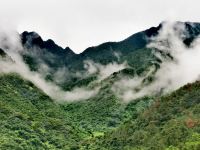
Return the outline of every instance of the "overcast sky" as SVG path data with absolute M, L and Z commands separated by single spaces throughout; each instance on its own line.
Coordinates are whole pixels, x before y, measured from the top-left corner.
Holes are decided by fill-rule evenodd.
M 69 46 L 74 52 L 79 53 L 88 47 L 97 45 L 107 41 L 120 41 L 136 32 L 146 29 L 152 26 L 156 26 L 161 22 L 165 20 L 193 21 L 200 22 L 200 0 L 0 0 L 0 22 L 2 26 L 11 26 L 15 28 L 20 32 L 25 30 L 38 32 L 45 40 L 49 38 L 53 39 L 57 44 L 63 47 Z

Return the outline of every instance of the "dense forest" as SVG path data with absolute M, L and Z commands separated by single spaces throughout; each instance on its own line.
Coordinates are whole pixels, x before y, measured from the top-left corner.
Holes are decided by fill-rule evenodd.
M 10 51 L 10 46 L 6 44 L 1 45 L 0 54 L 0 116 L 1 120 L 0 125 L 0 149 L 5 150 L 40 149 L 93 150 L 163 150 L 200 150 L 200 82 L 194 77 L 190 80 L 183 80 L 181 77 L 180 83 L 172 78 L 166 78 L 171 77 L 169 72 L 161 72 L 171 65 L 182 64 L 182 59 L 171 51 L 172 43 L 175 38 L 171 38 L 174 34 L 169 33 L 170 36 L 163 39 L 156 39 L 164 29 L 165 23 L 161 23 L 158 27 L 153 27 L 144 31 L 135 34 L 119 42 L 108 42 L 95 47 L 88 48 L 80 54 L 76 54 L 68 47 L 64 49 L 55 44 L 53 40 L 44 41 L 36 32 L 24 32 L 20 35 L 20 42 L 22 49 L 16 54 L 22 59 L 18 59 Z M 181 42 L 186 50 L 191 50 L 200 33 L 200 23 L 177 22 L 172 26 L 176 36 L 180 37 Z M 149 44 L 162 43 L 162 47 L 153 47 Z M 170 70 L 174 74 L 180 70 L 176 65 L 175 73 Z M 177 29 L 184 25 L 184 31 Z

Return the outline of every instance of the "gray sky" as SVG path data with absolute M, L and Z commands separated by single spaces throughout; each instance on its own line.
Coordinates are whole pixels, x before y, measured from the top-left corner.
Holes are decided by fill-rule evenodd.
M 128 37 L 134 33 L 148 28 L 152 26 L 156 26 L 161 22 L 165 20 L 170 20 L 189 21 L 200 22 L 200 0 L 0 0 L 1 9 L 0 10 L 0 21 L 1 25 L 14 27 L 20 32 L 25 30 L 38 32 L 45 40 L 49 38 L 53 39 L 57 44 L 63 47 L 69 46 L 74 52 L 79 53 L 88 47 L 97 45 L 107 41 L 118 41 Z

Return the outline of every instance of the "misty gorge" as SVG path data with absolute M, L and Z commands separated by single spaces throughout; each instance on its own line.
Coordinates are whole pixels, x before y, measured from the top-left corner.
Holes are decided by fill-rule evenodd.
M 1 20 L 0 29 L 0 150 L 200 150 L 200 27 L 200 23 L 196 22 L 174 21 L 170 19 L 159 24 L 154 27 L 150 26 L 144 30 L 135 33 L 125 38 L 111 42 L 103 42 L 87 48 L 81 52 L 74 51 L 68 46 L 64 48 L 51 39 L 44 37 L 35 31 L 28 31 L 24 30 L 21 32 L 13 26 L 9 26 Z M 105 24 L 111 20 L 113 28 L 109 28 L 110 32 L 104 34 L 114 33 L 115 15 L 98 10 L 100 3 L 84 6 L 79 8 L 78 3 L 70 1 L 69 5 L 76 4 L 75 6 L 80 9 L 67 24 L 78 27 L 76 17 L 84 15 L 79 23 L 86 21 L 88 16 L 94 19 L 88 30 L 80 32 L 80 37 L 77 37 L 77 42 L 82 48 L 81 34 L 90 31 L 96 33 L 96 25 L 100 30 L 103 24 L 97 25 L 90 10 L 95 13 L 95 17 L 103 18 Z M 115 13 L 121 9 L 110 0 L 108 4 L 109 8 L 113 8 Z M 128 16 L 124 15 L 119 21 L 126 23 L 128 28 L 129 21 L 125 21 Z M 41 2 L 41 6 L 48 6 L 47 11 L 55 6 Z M 96 35 L 92 38 L 86 39 L 97 41 Z M 61 25 L 56 24 L 56 31 L 60 29 Z M 63 12 L 71 12 L 72 8 L 68 10 L 62 9 Z M 70 40 L 70 32 L 65 38 Z M 44 31 L 48 31 L 49 27 L 45 26 Z M 130 13 L 128 5 L 126 14 Z M 40 16 L 47 17 L 44 12 Z M 121 1 L 116 4 L 124 5 Z M 102 10 L 108 10 L 107 6 Z

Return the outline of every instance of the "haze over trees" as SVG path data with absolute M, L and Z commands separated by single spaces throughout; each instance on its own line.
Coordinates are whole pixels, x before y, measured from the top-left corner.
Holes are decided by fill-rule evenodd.
M 200 88 L 199 78 L 200 72 L 199 66 L 200 48 L 199 42 L 200 28 L 200 23 L 184 22 L 163 22 L 159 26 L 150 28 L 144 31 L 136 33 L 124 40 L 117 42 L 108 42 L 94 47 L 90 47 L 80 54 L 75 54 L 69 47 L 63 48 L 54 43 L 51 39 L 45 41 L 37 33 L 25 31 L 21 34 L 9 32 L 0 35 L 0 116 L 1 120 L 0 125 L 0 149 L 10 150 L 17 149 L 89 149 L 127 150 L 130 149 L 158 149 L 175 150 L 179 149 L 192 150 L 196 150 L 200 149 Z

